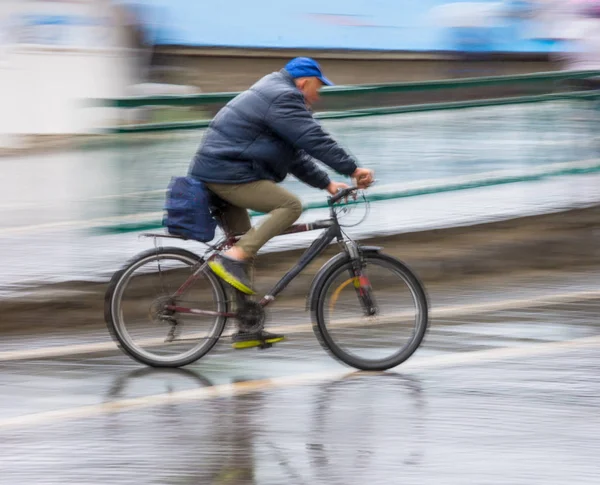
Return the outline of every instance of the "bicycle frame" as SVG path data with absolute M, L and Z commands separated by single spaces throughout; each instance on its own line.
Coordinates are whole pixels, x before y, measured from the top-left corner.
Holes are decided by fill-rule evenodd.
M 343 243 L 344 238 L 333 207 L 331 207 L 331 218 L 310 223 L 293 225 L 280 235 L 288 235 L 322 229 L 326 229 L 324 233 L 312 242 L 297 262 L 258 303 L 266 308 L 291 282 L 300 273 L 320 254 L 324 251 L 331 242 L 337 239 L 338 243 Z M 215 316 L 236 317 L 236 313 L 211 311 L 182 307 L 174 305 L 167 305 L 166 309 L 181 313 Z M 174 298 L 183 294 L 203 272 L 207 264 L 204 261 L 173 295 Z M 236 236 L 229 236 L 214 247 L 215 254 L 234 244 L 240 238 Z

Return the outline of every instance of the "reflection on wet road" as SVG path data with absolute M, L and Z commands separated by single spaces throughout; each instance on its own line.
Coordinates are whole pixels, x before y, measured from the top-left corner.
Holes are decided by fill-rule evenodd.
M 296 333 L 289 342 L 265 351 L 234 352 L 224 342 L 213 355 L 182 370 L 149 369 L 139 365 L 118 352 L 108 350 L 46 358 L 2 361 L 0 369 L 0 483 L 5 484 L 329 484 L 457 484 L 474 483 L 497 484 L 596 484 L 600 473 L 600 378 L 600 334 L 597 323 L 600 300 L 592 297 L 583 300 L 501 307 L 461 313 L 439 310 L 424 345 L 409 362 L 387 373 L 357 373 L 336 363 L 321 349 L 310 331 Z

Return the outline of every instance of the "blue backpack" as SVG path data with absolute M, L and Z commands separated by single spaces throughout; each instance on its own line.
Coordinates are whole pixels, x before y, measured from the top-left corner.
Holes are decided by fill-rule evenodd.
M 217 224 L 210 211 L 210 193 L 203 182 L 188 176 L 186 177 L 172 177 L 167 190 L 165 207 L 166 213 L 163 219 L 163 224 L 167 229 L 168 233 L 174 235 L 203 242 L 211 241 L 214 237 Z

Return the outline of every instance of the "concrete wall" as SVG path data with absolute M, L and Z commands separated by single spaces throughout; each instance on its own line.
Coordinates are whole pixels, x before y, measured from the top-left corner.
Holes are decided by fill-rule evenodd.
M 420 81 L 449 78 L 520 74 L 558 70 L 562 66 L 544 55 L 513 55 L 478 57 L 469 58 L 456 56 L 420 53 L 416 54 L 400 53 L 288 50 L 188 49 L 170 47 L 159 47 L 156 51 L 155 60 L 161 67 L 159 81 L 197 85 L 205 92 L 243 90 L 263 75 L 281 68 L 291 58 L 300 55 L 312 56 L 320 62 L 330 78 L 338 84 L 355 84 L 410 81 Z

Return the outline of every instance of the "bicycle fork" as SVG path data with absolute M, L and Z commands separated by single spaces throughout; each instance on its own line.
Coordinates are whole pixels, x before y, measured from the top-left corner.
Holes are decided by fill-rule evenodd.
M 375 300 L 372 287 L 369 279 L 364 269 L 363 259 L 357 244 L 352 241 L 346 241 L 346 250 L 351 259 L 352 269 L 349 271 L 356 294 L 363 310 L 365 316 L 374 316 L 379 313 L 379 309 Z

